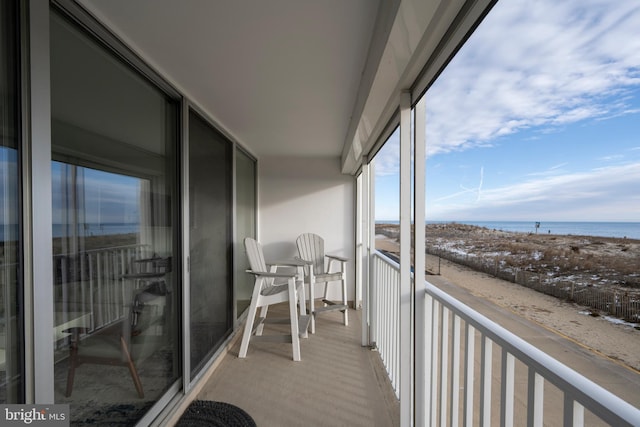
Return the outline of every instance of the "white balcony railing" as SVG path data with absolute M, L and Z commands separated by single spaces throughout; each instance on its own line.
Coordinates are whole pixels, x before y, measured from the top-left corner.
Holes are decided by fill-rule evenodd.
M 468 426 L 473 425 L 489 426 L 498 423 L 502 426 L 519 425 L 540 426 L 549 421 L 566 426 L 601 425 L 629 426 L 640 425 L 640 410 L 624 401 L 427 282 L 425 286 L 425 325 L 416 325 L 416 333 L 426 334 L 426 349 L 415 348 L 415 360 L 424 361 L 426 402 L 416 403 L 425 415 L 426 425 Z M 373 257 L 371 336 L 376 345 L 397 395 L 401 379 L 399 375 L 400 344 L 398 303 L 399 299 L 399 265 L 377 252 Z
M 144 258 L 149 256 L 149 250 L 147 246 L 137 244 L 103 249 L 89 250 L 73 254 L 56 255 L 53 260 L 54 270 L 54 297 L 56 305 L 55 310 L 62 313 L 80 311 L 90 315 L 92 325 L 87 332 L 94 331 L 119 320 L 125 315 L 124 310 L 128 303 L 124 275 L 131 272 L 132 260 Z
M 371 287 L 372 300 L 371 317 L 371 339 L 374 343 L 379 353 L 397 397 L 400 398 L 399 391 L 400 361 L 399 353 L 400 351 L 399 286 L 400 281 L 399 264 L 377 252 L 373 255 L 373 283 Z

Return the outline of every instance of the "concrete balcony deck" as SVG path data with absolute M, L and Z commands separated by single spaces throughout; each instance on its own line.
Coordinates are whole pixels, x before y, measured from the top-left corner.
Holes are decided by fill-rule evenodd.
M 392 389 L 377 352 L 361 346 L 361 311 L 349 310 L 349 326 L 343 326 L 341 312 L 324 313 L 316 319 L 316 333 L 301 341 L 302 362 L 293 362 L 290 344 L 262 342 L 250 342 L 247 359 L 238 359 L 241 332 L 238 333 L 229 353 L 224 358 L 198 394 L 196 399 L 221 401 L 233 404 L 247 411 L 259 426 L 289 426 L 302 425 L 325 426 L 400 426 L 399 403 Z M 286 317 L 287 305 L 280 305 L 270 309 L 268 317 Z M 265 335 L 271 331 L 284 331 L 289 325 L 265 325 Z

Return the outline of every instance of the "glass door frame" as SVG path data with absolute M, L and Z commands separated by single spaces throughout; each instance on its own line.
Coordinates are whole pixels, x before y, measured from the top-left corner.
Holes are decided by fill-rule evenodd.
M 253 213 L 254 231 L 255 235 L 252 238 L 257 238 L 258 234 L 258 165 L 256 157 L 243 147 L 236 143 L 233 150 L 233 162 L 232 166 L 233 186 L 233 205 L 232 209 L 233 221 L 233 229 L 232 244 L 236 247 L 243 247 L 241 242 L 238 242 L 239 229 L 238 222 L 238 193 L 237 189 L 238 185 L 237 164 L 238 152 L 241 152 L 254 163 L 254 205 L 255 209 Z M 239 271 L 240 264 L 240 255 L 234 250 L 233 261 L 233 267 L 234 275 L 233 282 L 233 307 L 234 329 L 236 329 L 243 323 L 247 313 L 248 307 L 241 312 L 238 312 L 238 277 L 234 274 Z
M 232 267 L 231 273 L 233 282 L 232 295 L 232 313 L 234 321 L 232 332 L 213 354 L 198 373 L 192 377 L 190 357 L 191 353 L 190 336 L 191 291 L 190 268 L 190 244 L 189 224 L 190 212 L 189 179 L 190 175 L 189 154 L 190 144 L 189 123 L 190 112 L 196 114 L 230 143 L 232 152 L 231 158 L 232 200 L 231 210 L 232 244 L 237 240 L 237 205 L 236 154 L 239 149 L 255 162 L 255 203 L 256 209 L 254 213 L 256 234 L 258 233 L 258 165 L 257 158 L 243 146 L 235 141 L 231 135 L 217 125 L 198 105 L 183 96 L 181 107 L 181 135 L 182 139 L 181 152 L 181 202 L 182 222 L 181 226 L 182 236 L 182 260 L 184 267 L 182 272 L 183 290 L 183 312 L 182 317 L 183 349 L 183 386 L 185 395 L 206 375 L 211 367 L 226 350 L 226 346 L 235 336 L 246 315 L 246 311 L 242 313 L 237 313 L 237 304 L 235 268 L 237 260 L 237 253 L 233 252 L 231 261 Z
M 27 66 L 23 71 L 24 87 L 22 91 L 23 105 L 23 157 L 22 161 L 24 242 L 25 341 L 25 403 L 54 402 L 54 352 L 51 332 L 54 326 L 53 293 L 51 289 L 53 278 L 51 166 L 52 158 L 50 55 L 50 15 L 53 9 L 72 19 L 142 75 L 178 105 L 177 154 L 180 167 L 177 176 L 180 219 L 176 226 L 181 239 L 177 246 L 182 253 L 176 255 L 180 260 L 180 301 L 182 376 L 156 403 L 154 408 L 138 422 L 151 422 L 176 399 L 187 394 L 202 378 L 226 349 L 227 344 L 233 339 L 246 314 L 234 312 L 233 332 L 213 355 L 197 376 L 190 380 L 189 305 L 190 290 L 189 269 L 189 167 L 188 163 L 189 143 L 189 113 L 190 109 L 202 116 L 232 144 L 232 177 L 233 181 L 232 236 L 236 239 L 236 188 L 235 171 L 236 150 L 240 149 L 255 161 L 255 231 L 259 232 L 258 209 L 258 181 L 259 165 L 255 156 L 215 123 L 207 114 L 170 84 L 84 9 L 73 0 L 54 0 L 50 3 L 30 0 L 17 0 L 21 3 L 25 30 L 21 37 L 22 50 L 25 57 L 20 61 Z M 235 311 L 235 282 L 233 299 Z
M 31 90 L 22 92 L 25 106 L 24 125 L 25 145 L 23 165 L 23 186 L 24 248 L 25 326 L 26 343 L 25 354 L 26 385 L 25 403 L 54 402 L 54 351 L 52 330 L 54 326 L 53 297 L 51 286 L 53 282 L 52 239 L 52 187 L 51 168 L 52 156 L 50 54 L 50 17 L 53 9 L 77 23 L 92 36 L 96 38 L 110 51 L 124 60 L 137 73 L 143 76 L 169 99 L 179 105 L 182 101 L 182 95 L 80 6 L 72 0 L 57 0 L 52 3 L 22 0 L 26 30 L 22 38 L 24 61 L 28 66 L 22 76 L 29 79 L 23 84 Z M 156 403 L 156 408 L 164 408 L 181 389 L 181 377 Z M 159 412 L 155 410 L 149 412 L 140 422 L 151 421 Z M 179 133 L 176 133 L 176 145 L 181 142 Z M 176 149 L 176 154 L 180 156 L 180 149 Z

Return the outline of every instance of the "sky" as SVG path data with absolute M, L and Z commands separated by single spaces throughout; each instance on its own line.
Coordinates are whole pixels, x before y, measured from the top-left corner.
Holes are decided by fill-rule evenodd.
M 427 176 L 426 208 L 427 220 L 485 221 L 640 221 L 640 3 L 636 0 L 500 0 L 432 86 L 426 93 Z M 396 132 L 376 157 L 376 220 L 394 220 L 398 218 L 398 138 Z
M 86 218 L 78 220 L 87 224 L 130 223 L 140 223 L 139 211 L 140 199 L 140 179 L 123 175 L 81 167 L 77 167 L 77 190 L 84 202 L 81 210 Z M 64 200 L 63 195 L 72 198 L 72 167 L 59 162 L 52 162 L 52 186 L 53 224 L 64 224 L 73 220 L 65 216 L 74 212 L 73 202 Z

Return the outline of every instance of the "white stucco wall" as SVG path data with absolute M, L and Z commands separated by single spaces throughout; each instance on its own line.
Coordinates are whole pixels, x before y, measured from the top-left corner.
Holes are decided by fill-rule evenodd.
M 355 293 L 354 285 L 355 203 L 355 178 L 340 173 L 340 158 L 307 158 L 271 157 L 259 159 L 258 167 L 258 237 L 263 246 L 267 260 L 284 259 L 297 255 L 295 240 L 301 233 L 312 232 L 324 237 L 325 243 L 325 252 L 350 258 L 347 267 L 348 300 L 353 302 Z M 339 299 L 338 286 L 331 286 L 330 299 Z

